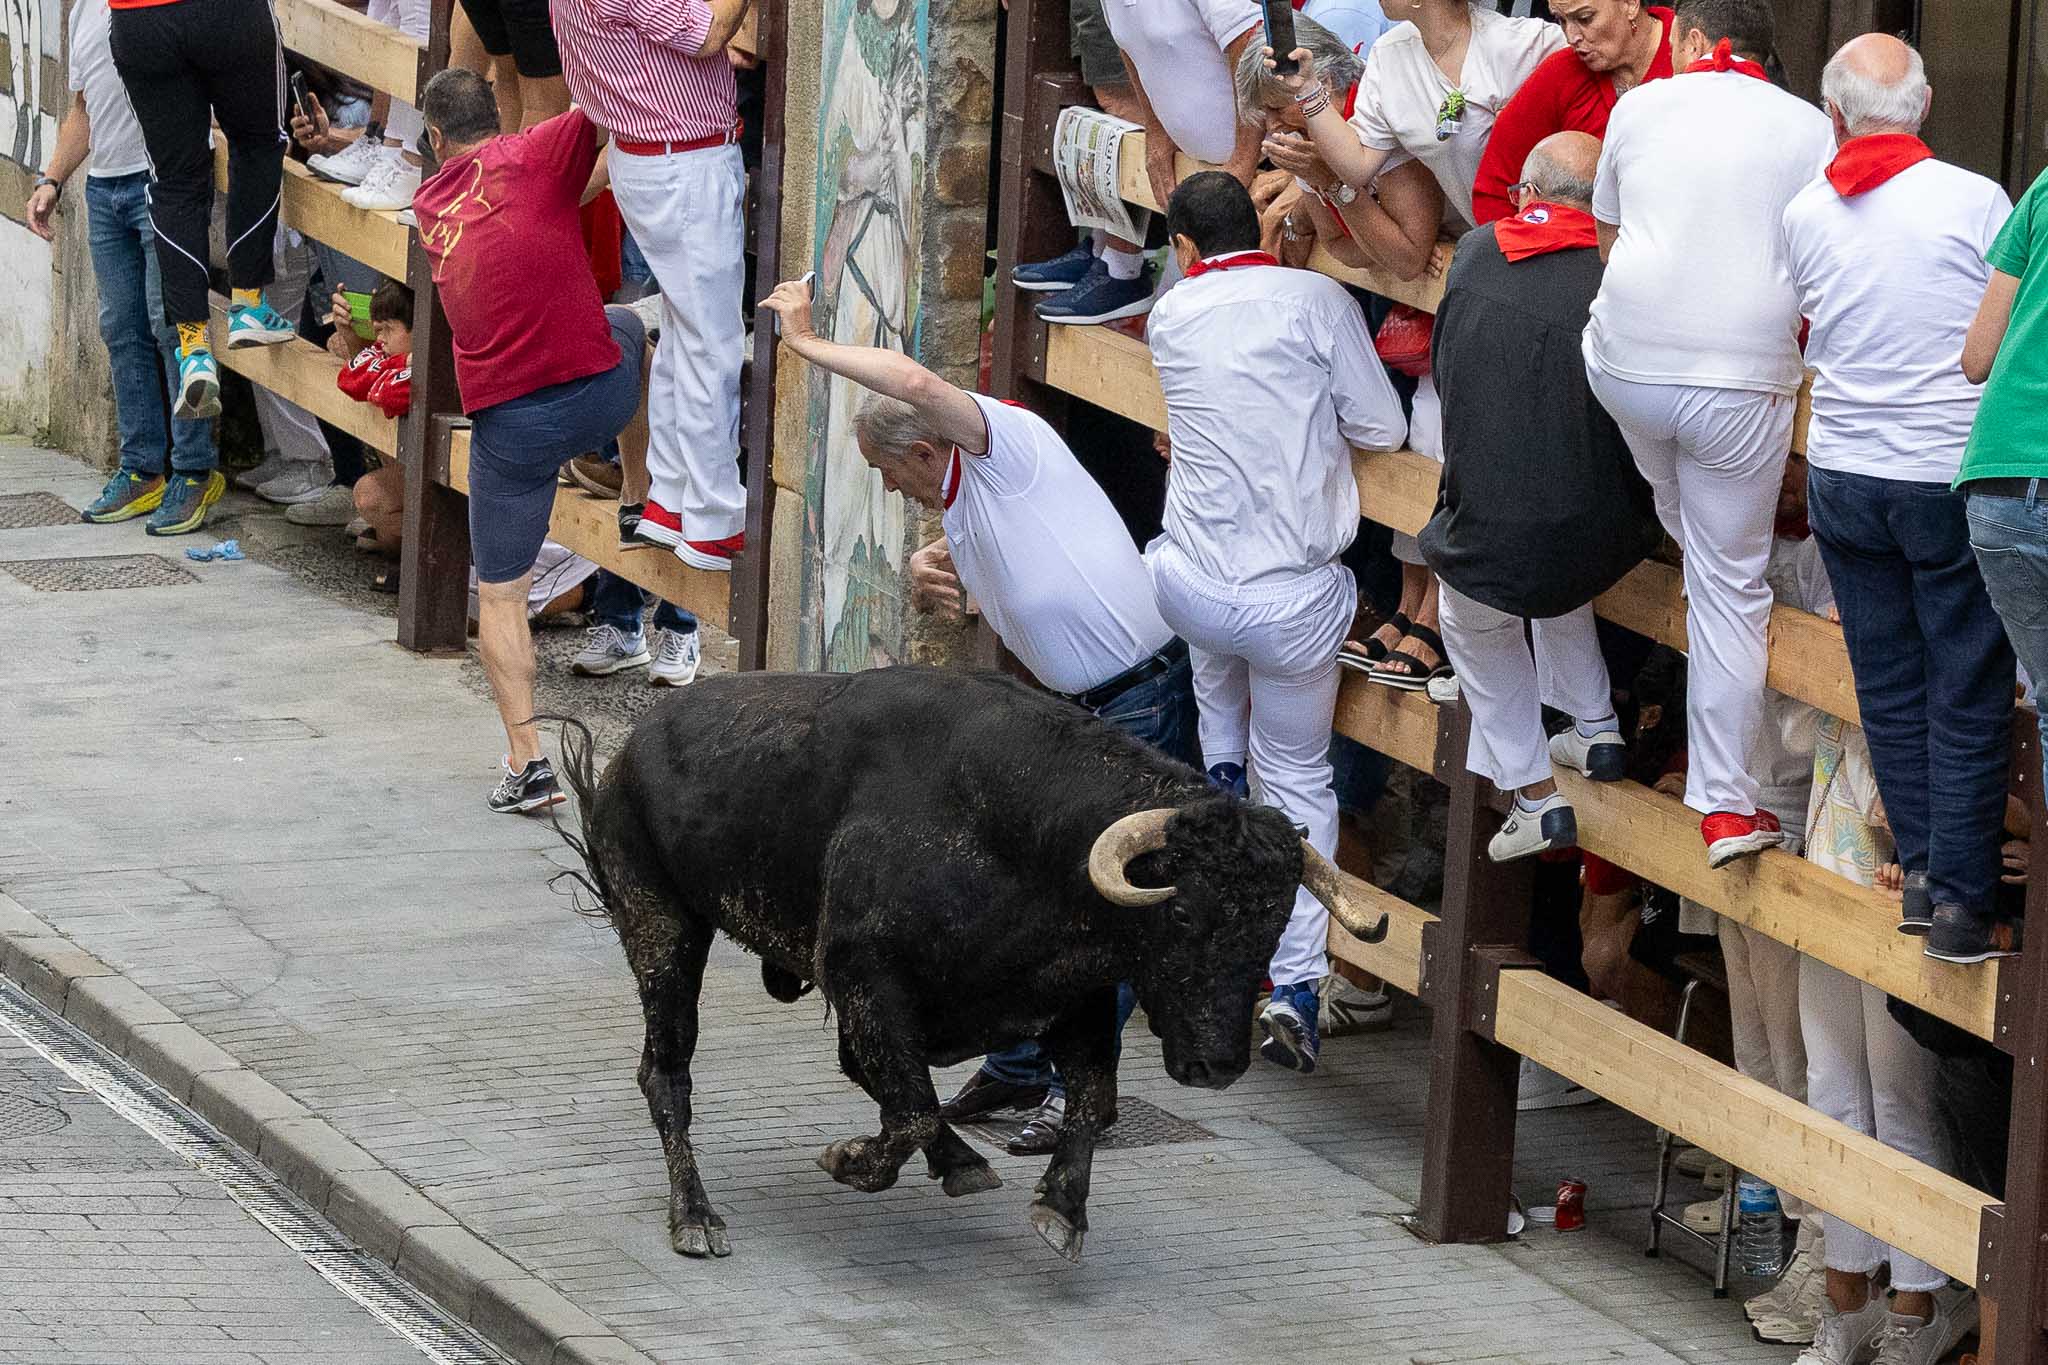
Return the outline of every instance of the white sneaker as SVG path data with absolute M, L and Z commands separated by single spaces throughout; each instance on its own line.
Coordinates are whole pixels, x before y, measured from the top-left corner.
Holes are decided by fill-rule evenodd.
M 1819 1324 L 1814 1340 L 1796 1359 L 1794 1365 L 1857 1365 L 1862 1353 L 1886 1326 L 1890 1315 L 1885 1297 L 1873 1288 L 1870 1298 L 1864 1307 L 1853 1313 L 1841 1313 L 1830 1302 L 1823 1300 Z
M 410 208 L 421 181 L 421 170 L 395 154 L 379 162 L 360 185 L 344 192 L 343 199 L 359 208 L 377 211 L 396 211 Z
M 310 501 L 320 497 L 332 483 L 332 471 L 325 464 L 293 462 L 280 474 L 260 485 L 254 490 L 259 497 L 274 504 L 287 505 Z
M 1551 849 L 1571 847 L 1576 844 L 1575 812 L 1561 792 L 1554 792 L 1539 802 L 1533 810 L 1525 808 L 1519 795 L 1512 803 L 1508 815 L 1488 844 L 1488 857 L 1496 863 L 1512 861 Z
M 658 292 L 649 294 L 627 306 L 643 324 L 644 333 L 649 341 L 653 341 L 660 332 L 663 314 L 663 296 Z
M 1871 1341 L 1876 1351 L 1870 1365 L 1937 1365 L 1960 1338 L 1937 1297 L 1932 1316 L 1925 1320 L 1887 1311 L 1884 1324 Z
M 1778 1311 L 1753 1317 L 1752 1328 L 1759 1340 L 1770 1343 L 1792 1345 L 1810 1345 L 1816 1338 L 1826 1298 L 1826 1277 L 1820 1258 L 1814 1258 L 1812 1272 L 1790 1300 L 1783 1302 Z
M 660 634 L 660 642 L 649 670 L 648 683 L 654 686 L 684 687 L 693 682 L 699 671 L 701 656 L 700 631 L 663 630 Z
M 413 208 L 408 207 L 397 211 L 396 220 L 401 226 L 417 227 L 417 220 Z
M 1431 702 L 1440 706 L 1454 704 L 1461 694 L 1459 681 L 1456 674 L 1431 678 L 1426 682 L 1424 690 L 1426 695 Z
M 353 489 L 329 483 L 315 498 L 288 506 L 285 514 L 287 521 L 299 525 L 340 527 L 346 525 L 355 515 Z
M 387 158 L 395 158 L 401 153 L 399 149 L 365 133 L 339 152 L 313 156 L 307 160 L 307 167 L 316 177 L 351 186 L 361 185 L 375 167 Z
M 263 484 L 293 469 L 295 465 L 276 452 L 269 452 L 257 466 L 235 475 L 232 480 L 233 486 L 252 492 Z
M 1687 1204 L 1683 1209 L 1681 1221 L 1686 1228 L 1703 1236 L 1713 1237 L 1720 1234 L 1724 1225 L 1724 1216 L 1721 1198 L 1716 1198 Z
M 1809 1280 L 1824 1280 L 1824 1249 L 1822 1236 L 1815 1234 L 1808 1245 L 1797 1246 L 1784 1272 L 1771 1288 L 1744 1301 L 1744 1310 L 1752 1322 L 1791 1315 Z M 1800 1241 L 1805 1242 L 1806 1220 L 1802 1220 Z
M 1575 726 L 1552 737 L 1548 744 L 1553 762 L 1572 769 L 1595 781 L 1604 782 L 1620 781 L 1626 776 L 1627 752 L 1624 740 L 1618 729 L 1603 729 L 1591 737 L 1583 736 Z
M 1534 1111 L 1594 1103 L 1601 1097 L 1577 1083 L 1525 1057 L 1521 1060 L 1517 1107 L 1521 1111 Z
M 1386 1028 L 1393 1023 L 1393 1008 L 1390 994 L 1384 987 L 1376 993 L 1368 993 L 1335 972 L 1322 980 L 1319 990 L 1320 1004 L 1319 1032 L 1325 1037 L 1346 1035 Z
M 584 676 L 607 676 L 628 668 L 647 665 L 650 660 L 643 631 L 628 634 L 610 623 L 590 628 L 585 646 L 571 660 L 572 672 Z

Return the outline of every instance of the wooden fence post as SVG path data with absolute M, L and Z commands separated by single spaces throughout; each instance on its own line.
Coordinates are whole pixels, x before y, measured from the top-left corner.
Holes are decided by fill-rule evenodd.
M 1513 1161 L 1520 1057 L 1492 1040 L 1497 983 L 1501 969 L 1534 965 L 1526 953 L 1533 875 L 1529 860 L 1497 865 L 1487 856 L 1486 843 L 1501 821 L 1490 804 L 1494 788 L 1465 768 L 1470 712 L 1464 701 L 1440 709 L 1434 773 L 1450 790 L 1443 896 L 1438 921 L 1425 929 L 1422 997 L 1432 1011 L 1431 1051 L 1419 1220 L 1423 1235 L 1436 1242 L 1490 1242 L 1504 1239 L 1513 1191 Z
M 1985 1318 L 1996 1320 L 1995 1346 L 1983 1356 L 1995 1365 L 2048 1365 L 2048 1336 L 2043 1335 L 2044 1307 L 2048 1307 L 2048 1173 L 2048 971 L 2048 818 L 2048 800 L 2044 800 L 2041 737 L 2034 710 L 2017 710 L 2013 726 L 2013 789 L 2027 805 L 2032 821 L 2026 907 L 2029 952 L 1998 962 L 2000 1045 L 2013 1055 L 2013 1086 L 2004 1205 L 1986 1211 L 1985 1236 L 1997 1253 L 1981 1255 L 1979 1289 L 1986 1299 Z
M 1065 430 L 1066 395 L 1043 384 L 1047 325 L 1036 318 L 1032 308 L 1041 296 L 1011 287 L 1008 273 L 1021 261 L 1035 261 L 1058 255 L 1073 245 L 1075 237 L 1056 178 L 1034 163 L 1043 156 L 1060 108 L 1086 98 L 1071 56 L 1068 6 L 1060 0 L 1013 0 L 1008 10 L 998 189 L 998 241 L 992 379 L 994 395 L 1021 400 L 1060 430 Z
M 766 667 L 771 546 L 776 488 L 772 475 L 775 424 L 777 339 L 774 330 L 756 313 L 750 392 L 744 441 L 747 493 L 745 549 L 733 564 L 730 630 L 739 643 L 739 669 L 756 671 Z M 781 279 L 781 231 L 787 50 L 787 0 L 756 0 L 758 57 L 765 66 L 762 155 L 756 175 L 754 237 L 757 291 L 763 296 Z M 751 310 L 755 300 L 742 303 Z

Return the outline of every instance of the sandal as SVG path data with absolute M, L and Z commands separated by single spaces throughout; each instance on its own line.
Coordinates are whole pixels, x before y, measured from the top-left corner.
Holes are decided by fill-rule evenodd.
M 1415 642 L 1434 653 L 1440 661 L 1436 666 L 1427 665 L 1415 654 L 1398 647 L 1370 671 L 1369 680 L 1401 690 L 1422 692 L 1433 679 L 1452 676 L 1454 672 L 1438 632 L 1426 626 L 1411 625 L 1402 643 Z M 1395 667 L 1397 661 L 1406 667 Z
M 1378 638 L 1379 632 L 1391 626 L 1397 631 L 1396 645 L 1412 631 L 1412 623 L 1406 615 L 1397 612 L 1384 621 L 1362 640 L 1346 639 L 1340 647 L 1338 658 L 1339 665 L 1371 675 L 1375 665 L 1389 657 L 1393 649 Z

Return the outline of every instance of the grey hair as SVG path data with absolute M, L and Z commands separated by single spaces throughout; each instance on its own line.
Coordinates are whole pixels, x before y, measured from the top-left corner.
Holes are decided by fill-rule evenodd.
M 911 446 L 920 441 L 942 444 L 932 431 L 927 420 L 915 407 L 899 399 L 879 393 L 870 392 L 860 402 L 855 415 L 856 436 L 862 448 L 892 462 L 907 457 Z
M 1309 51 L 1311 70 L 1333 99 L 1341 99 L 1343 92 L 1359 81 L 1364 71 L 1365 61 L 1328 28 L 1299 13 L 1294 20 L 1296 46 Z M 1295 98 L 1265 65 L 1264 44 L 1256 41 L 1248 45 L 1238 62 L 1234 75 L 1235 96 L 1241 121 L 1253 125 L 1263 125 L 1268 109 L 1282 106 Z
M 1843 52 L 1838 52 L 1825 66 L 1821 84 L 1824 99 L 1836 108 L 1851 137 L 1884 130 L 1919 131 L 1927 108 L 1928 83 L 1922 54 L 1909 46 L 1906 70 L 1900 78 L 1887 84 L 1845 62 Z
M 435 74 L 421 94 L 420 112 L 426 126 L 438 129 L 451 144 L 465 145 L 479 143 L 501 132 L 498 107 L 492 85 L 480 75 L 464 68 L 454 67 Z
M 1531 151 L 1523 164 L 1521 179 L 1535 189 L 1540 199 L 1553 202 L 1589 204 L 1596 188 L 1592 182 L 1573 173 L 1540 149 Z

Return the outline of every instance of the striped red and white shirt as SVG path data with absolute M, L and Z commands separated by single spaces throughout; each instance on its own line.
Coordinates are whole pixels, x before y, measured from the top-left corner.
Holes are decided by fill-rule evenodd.
M 619 140 L 643 142 L 688 142 L 732 130 L 737 117 L 735 77 L 723 51 L 701 58 L 694 55 L 710 33 L 713 15 L 708 0 L 552 0 L 552 22 L 569 90 L 591 119 Z

